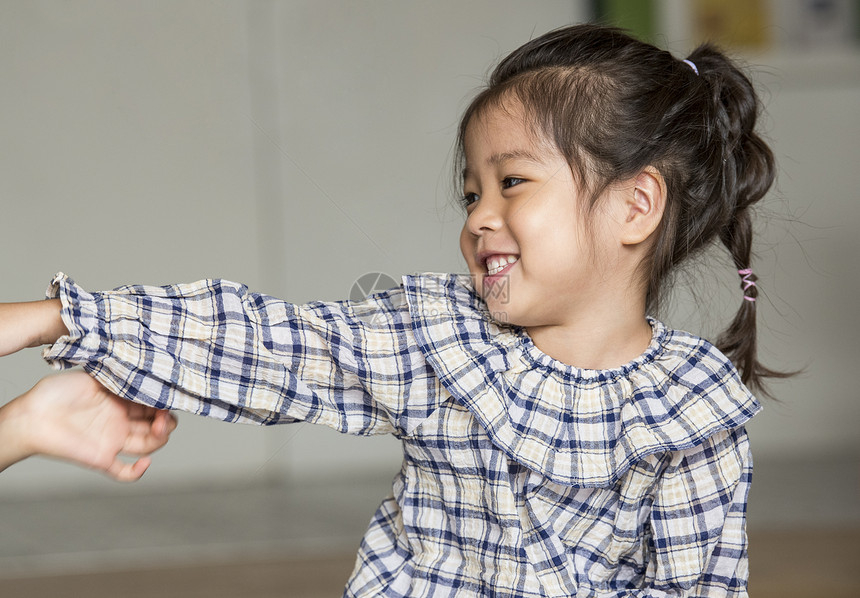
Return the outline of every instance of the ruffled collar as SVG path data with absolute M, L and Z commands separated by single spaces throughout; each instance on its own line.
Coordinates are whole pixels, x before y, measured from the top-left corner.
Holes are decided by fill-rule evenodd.
M 653 332 L 651 343 L 644 353 L 624 366 L 605 370 L 580 369 L 555 360 L 536 347 L 524 329 L 494 322 L 483 302 L 475 293 L 469 275 L 426 274 L 404 277 L 403 281 L 416 341 L 429 364 L 453 398 L 469 410 L 495 444 L 513 460 L 562 485 L 600 487 L 614 484 L 632 465 L 650 454 L 681 450 L 698 445 L 715 433 L 743 426 L 761 408 L 727 358 L 707 341 L 683 332 L 670 330 L 657 320 L 650 320 Z

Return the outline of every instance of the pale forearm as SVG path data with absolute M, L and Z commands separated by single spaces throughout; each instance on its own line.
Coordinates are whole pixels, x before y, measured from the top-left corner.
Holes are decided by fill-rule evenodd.
M 169 413 L 133 404 L 110 393 L 84 372 L 76 371 L 43 378 L 31 389 L 0 409 L 0 471 L 13 464 L 34 455 L 56 458 L 101 471 L 119 480 L 130 481 L 139 478 L 149 465 L 149 455 L 167 442 L 170 433 L 175 427 L 176 421 Z M 117 458 L 121 454 L 141 457 L 136 461 L 128 462 Z
M 32 302 L 0 304 L 0 355 L 6 355 L 27 347 L 34 347 L 55 342 L 60 337 L 68 332 L 60 316 L 61 306 L 59 300 L 45 300 Z M 39 437 L 35 427 L 39 422 L 32 418 L 27 406 L 27 392 L 25 394 L 0 407 L 0 471 L 21 460 L 33 455 L 38 450 L 33 444 L 33 440 Z
M 68 333 L 67 329 L 61 318 L 61 302 L 57 299 L 30 302 L 0 304 L 0 355 L 6 355 L 27 347 L 34 347 L 53 343 L 60 337 Z
M 31 426 L 26 415 L 26 410 L 21 407 L 22 399 L 18 398 L 0 408 L 0 471 L 34 454 L 34 450 L 28 442 L 32 434 L 30 430 Z

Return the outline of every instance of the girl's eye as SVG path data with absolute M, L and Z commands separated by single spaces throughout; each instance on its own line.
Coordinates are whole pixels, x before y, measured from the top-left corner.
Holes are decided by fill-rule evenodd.
M 507 189 L 516 186 L 526 181 L 524 179 L 517 177 L 505 177 L 502 181 L 502 188 Z
M 474 203 L 478 201 L 479 197 L 477 193 L 465 193 L 461 199 L 463 207 L 468 207 Z

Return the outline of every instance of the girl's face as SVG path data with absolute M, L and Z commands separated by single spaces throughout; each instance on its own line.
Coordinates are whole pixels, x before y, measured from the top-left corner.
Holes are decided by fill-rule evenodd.
M 609 266 L 611 249 L 608 221 L 599 204 L 584 223 L 583 196 L 574 180 L 569 164 L 552 146 L 533 134 L 525 124 L 521 110 L 516 105 L 488 110 L 468 124 L 464 141 L 465 158 L 464 195 L 468 215 L 461 234 L 460 245 L 477 290 L 496 320 L 526 327 L 574 324 L 599 315 L 605 275 L 602 265 Z

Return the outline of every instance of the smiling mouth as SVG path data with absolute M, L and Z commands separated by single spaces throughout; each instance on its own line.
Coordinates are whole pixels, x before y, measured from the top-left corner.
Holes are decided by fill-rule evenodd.
M 492 256 L 486 260 L 487 276 L 495 276 L 502 273 L 518 261 L 518 257 L 514 255 L 500 255 L 496 256 Z

